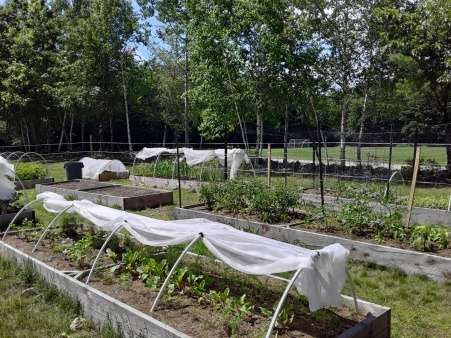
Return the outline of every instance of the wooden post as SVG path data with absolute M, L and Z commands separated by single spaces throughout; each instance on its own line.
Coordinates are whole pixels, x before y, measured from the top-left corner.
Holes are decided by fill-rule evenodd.
M 409 226 L 411 215 L 412 208 L 414 199 L 414 195 L 417 177 L 419 169 L 420 158 L 421 152 L 421 147 L 418 147 L 416 151 L 414 167 L 410 193 L 409 196 L 408 206 L 407 210 L 406 221 L 406 226 L 409 227 Z
M 268 144 L 268 152 L 267 158 L 268 162 L 267 167 L 267 185 L 270 186 L 271 184 L 271 146 L 272 145 Z

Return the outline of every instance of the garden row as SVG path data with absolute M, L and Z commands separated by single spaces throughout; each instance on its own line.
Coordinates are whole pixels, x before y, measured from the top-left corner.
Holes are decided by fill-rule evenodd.
M 395 240 L 401 243 L 407 243 L 411 248 L 421 251 L 433 252 L 448 249 L 450 244 L 448 228 L 431 225 L 417 225 L 407 226 L 403 219 L 402 210 L 376 190 L 366 189 L 354 189 L 352 193 L 353 200 L 344 203 L 339 212 L 335 213 L 321 208 L 300 212 L 299 208 L 309 209 L 306 205 L 302 203 L 301 194 L 298 190 L 281 185 L 276 185 L 269 187 L 257 180 L 241 181 L 213 182 L 209 185 L 202 186 L 200 193 L 200 201 L 204 203 L 208 209 L 217 212 L 228 212 L 234 215 L 255 215 L 258 221 L 273 223 L 281 222 L 288 223 L 296 222 L 306 227 L 315 226 L 319 229 L 331 233 L 338 227 L 348 233 L 364 238 L 372 238 L 381 243 L 391 240 Z M 375 212 L 371 206 L 375 200 L 384 206 L 384 212 Z

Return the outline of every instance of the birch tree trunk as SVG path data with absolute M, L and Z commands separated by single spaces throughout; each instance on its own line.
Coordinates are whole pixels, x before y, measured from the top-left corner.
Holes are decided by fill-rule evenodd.
M 63 120 L 61 124 L 61 132 L 58 146 L 57 151 L 60 152 L 61 150 L 63 140 L 65 129 L 65 123 L 67 114 L 65 109 L 64 111 Z
M 184 126 L 185 140 L 185 144 L 188 148 L 189 144 L 189 100 L 188 96 L 189 84 L 189 78 L 188 57 L 188 53 L 186 43 L 187 45 L 187 37 L 185 40 L 185 49 L 184 54 L 185 58 L 184 71 L 185 79 L 184 88 L 185 92 L 184 99 Z
M 132 153 L 133 149 L 131 137 L 130 122 L 128 106 L 127 94 L 127 90 L 124 72 L 123 65 L 121 61 L 121 68 L 123 92 L 124 102 L 125 113 L 126 121 L 127 137 L 129 149 L 129 152 Z
M 289 142 L 288 138 L 288 134 L 289 116 L 289 111 L 288 106 L 286 106 L 285 111 L 285 116 L 284 135 L 284 145 L 283 164 L 284 168 L 287 169 L 288 165 L 288 142 Z
M 360 121 L 360 126 L 358 138 L 357 149 L 356 158 L 357 156 L 357 164 L 360 168 L 362 166 L 361 153 L 361 145 L 363 136 L 364 126 L 366 118 L 367 103 L 368 97 L 368 90 L 366 89 L 365 88 L 364 101 L 362 109 L 362 115 Z

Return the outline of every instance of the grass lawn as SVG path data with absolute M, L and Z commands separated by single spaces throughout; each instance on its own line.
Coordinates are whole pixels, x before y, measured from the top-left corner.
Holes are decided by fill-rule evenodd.
M 71 332 L 70 325 L 75 318 L 82 315 L 80 304 L 59 292 L 56 288 L 40 281 L 30 265 L 21 269 L 13 262 L 4 260 L 0 255 L 0 338 L 27 337 L 31 338 L 54 337 L 89 338 L 118 338 L 122 336 L 114 332 L 109 325 L 100 329 L 90 322 L 85 322 L 81 331 Z M 21 296 L 23 290 L 33 288 L 34 292 L 29 296 Z
M 362 147 L 361 152 L 362 160 L 364 164 L 369 162 L 379 164 L 388 163 L 389 157 L 389 147 Z M 446 151 L 445 147 L 421 147 L 421 158 L 435 160 L 439 165 L 444 166 L 446 165 Z M 413 147 L 409 146 L 397 146 L 392 148 L 392 163 L 401 164 L 406 164 L 407 160 L 412 161 L 413 157 Z M 294 148 L 288 149 L 288 160 L 305 160 L 312 161 L 313 155 L 313 150 L 312 146 L 307 148 Z M 322 148 L 322 158 L 325 159 L 327 158 L 337 160 L 340 158 L 340 148 L 338 146 L 332 147 Z M 348 161 L 356 161 L 356 146 L 346 146 L 346 157 Z M 283 159 L 283 148 L 275 148 L 270 151 L 273 159 Z M 263 156 L 267 157 L 267 149 L 263 149 Z

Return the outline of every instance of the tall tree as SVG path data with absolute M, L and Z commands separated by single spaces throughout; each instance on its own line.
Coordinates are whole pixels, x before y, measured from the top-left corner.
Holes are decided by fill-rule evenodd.
M 411 80 L 421 84 L 421 89 L 428 91 L 435 101 L 437 110 L 441 112 L 446 141 L 447 167 L 451 170 L 451 114 L 450 110 L 451 84 L 451 60 L 450 56 L 451 44 L 450 34 L 451 30 L 451 2 L 446 0 L 437 0 L 411 1 L 406 0 L 397 7 L 386 7 L 378 13 L 384 21 L 385 30 L 381 33 L 391 53 L 403 56 L 394 59 L 403 64 L 410 62 L 416 71 L 405 74 Z
M 43 0 L 17 1 L 8 1 L 2 9 L 2 19 L 3 23 L 1 35 L 8 50 L 2 56 L 2 71 L 3 75 L 0 95 L 4 110 L 7 114 L 15 111 L 15 119 L 8 118 L 11 128 L 16 129 L 16 134 L 22 134 L 22 144 L 35 144 L 40 143 L 53 133 L 52 125 L 54 121 L 52 111 L 54 99 L 53 93 L 54 85 L 57 81 L 58 77 L 55 67 L 58 31 L 56 30 L 53 12 L 49 6 Z
M 173 51 L 169 52 L 176 58 L 172 61 L 183 65 L 183 72 L 177 72 L 177 76 L 183 78 L 183 92 L 178 99 L 183 100 L 183 126 L 185 144 L 188 145 L 190 140 L 190 111 L 189 88 L 190 90 L 189 75 L 189 42 L 187 26 L 190 20 L 189 13 L 187 9 L 185 0 L 155 0 L 153 8 L 157 14 L 159 20 L 164 25 L 157 30 L 159 37 Z M 165 54 L 166 60 L 162 61 L 167 63 L 167 57 L 170 54 Z M 172 71 L 171 76 L 175 75 Z

